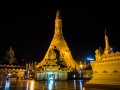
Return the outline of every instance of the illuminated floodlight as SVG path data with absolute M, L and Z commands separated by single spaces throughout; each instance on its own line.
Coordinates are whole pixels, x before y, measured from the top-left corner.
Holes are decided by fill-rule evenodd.
M 89 58 L 86 59 L 90 60 L 94 60 L 95 59 Z
M 110 48 L 110 50 L 113 50 L 113 48 Z
M 79 71 L 79 74 L 81 74 L 81 71 Z
M 83 65 L 80 65 L 80 68 L 83 68 Z
M 75 78 L 75 75 L 72 76 Z

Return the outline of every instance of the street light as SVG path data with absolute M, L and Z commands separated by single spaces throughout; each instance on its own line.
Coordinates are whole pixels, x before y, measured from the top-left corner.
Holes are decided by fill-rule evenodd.
M 83 65 L 80 65 L 80 68 L 83 69 Z

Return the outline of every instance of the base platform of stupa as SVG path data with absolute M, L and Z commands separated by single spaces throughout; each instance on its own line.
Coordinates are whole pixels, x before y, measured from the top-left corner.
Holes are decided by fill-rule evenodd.
M 88 82 L 86 83 L 89 84 L 101 84 L 116 85 L 120 85 L 120 60 L 117 60 L 113 59 L 115 60 L 111 60 L 97 61 L 91 62 L 91 63 L 93 70 L 93 78 Z

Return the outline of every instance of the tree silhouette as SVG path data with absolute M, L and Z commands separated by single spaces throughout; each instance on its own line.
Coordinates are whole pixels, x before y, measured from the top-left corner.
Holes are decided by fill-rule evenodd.
M 5 54 L 5 58 L 6 62 L 9 62 L 9 64 L 14 64 L 12 63 L 16 61 L 16 58 L 14 56 L 14 52 L 11 46 L 6 52 Z

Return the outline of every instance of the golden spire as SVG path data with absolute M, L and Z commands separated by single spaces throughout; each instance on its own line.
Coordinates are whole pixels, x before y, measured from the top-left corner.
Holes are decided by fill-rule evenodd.
M 106 28 L 105 30 L 105 40 L 108 40 L 108 37 L 106 33 Z
M 60 11 L 58 10 L 56 14 L 55 25 L 55 31 L 54 36 L 57 37 L 61 35 L 62 33 L 62 21 L 60 15 Z
M 106 50 L 110 50 L 110 48 L 108 40 L 108 36 L 106 34 L 106 28 L 105 31 L 105 48 Z
M 60 15 L 60 11 L 58 9 L 56 15 L 56 20 L 59 19 L 61 19 Z
M 106 35 L 106 28 L 105 30 L 105 37 Z

